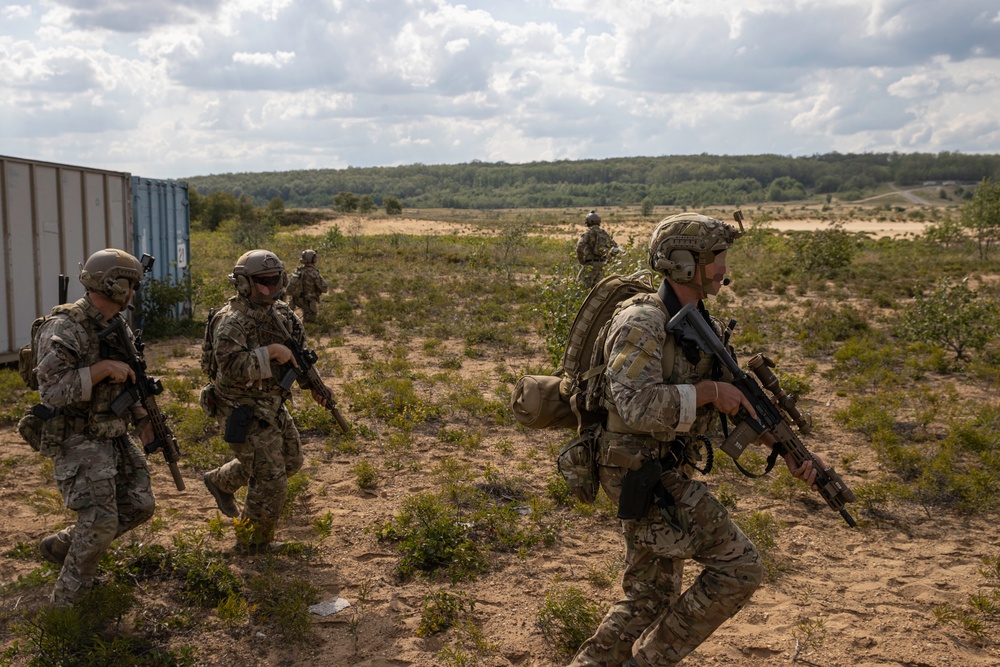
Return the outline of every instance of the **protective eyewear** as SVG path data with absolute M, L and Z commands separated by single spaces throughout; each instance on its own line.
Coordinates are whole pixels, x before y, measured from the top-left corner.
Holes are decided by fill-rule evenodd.
M 277 286 L 281 281 L 281 274 L 270 276 L 253 276 L 252 281 L 262 286 L 271 287 Z

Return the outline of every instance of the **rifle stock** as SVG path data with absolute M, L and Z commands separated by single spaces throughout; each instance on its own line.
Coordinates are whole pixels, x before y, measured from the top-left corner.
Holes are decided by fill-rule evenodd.
M 816 472 L 815 482 L 821 495 L 830 507 L 838 512 L 849 526 L 856 527 L 856 522 L 845 507 L 847 503 L 854 502 L 856 496 L 832 467 L 823 468 L 819 461 L 805 446 L 788 424 L 792 420 L 802 432 L 809 433 L 808 422 L 795 407 L 795 399 L 781 390 L 776 377 L 768 368 L 774 364 L 760 354 L 751 359 L 748 365 L 773 395 L 773 399 L 768 397 L 753 376 L 742 370 L 694 304 L 688 304 L 675 314 L 667 324 L 667 332 L 678 332 L 682 337 L 695 343 L 704 352 L 718 359 L 734 376 L 733 385 L 740 390 L 757 414 L 757 419 L 753 419 L 745 409 L 741 408 L 741 422 L 737 424 L 721 448 L 736 460 L 748 446 L 769 437 L 779 452 L 789 454 L 799 467 L 806 461 L 811 461 Z
M 146 372 L 146 363 L 140 352 L 142 343 L 133 341 L 130 329 L 124 319 L 119 316 L 107 327 L 98 334 L 100 339 L 111 345 L 115 345 L 125 352 L 136 379 L 127 381 L 121 394 L 112 402 L 111 407 L 115 414 L 121 416 L 133 405 L 138 402 L 145 409 L 154 433 L 154 440 L 144 447 L 145 454 L 151 454 L 160 448 L 167 463 L 176 488 L 182 491 L 186 488 L 178 466 L 181 455 L 177 441 L 155 399 L 163 390 L 162 384 L 158 379 L 150 378 Z
M 280 383 L 284 389 L 290 390 L 291 386 L 297 379 L 302 378 L 309 389 L 320 395 L 323 400 L 323 405 L 333 416 L 343 433 L 350 433 L 351 428 L 337 406 L 335 397 L 332 392 L 323 381 L 315 367 L 318 357 L 313 350 L 303 348 L 290 334 L 278 315 L 272 307 L 268 312 L 283 340 L 283 344 L 291 351 L 296 365 L 290 365 Z

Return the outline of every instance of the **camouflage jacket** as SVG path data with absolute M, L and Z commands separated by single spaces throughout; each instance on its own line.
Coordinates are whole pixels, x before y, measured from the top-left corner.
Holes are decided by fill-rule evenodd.
M 36 371 L 42 403 L 50 408 L 59 408 L 63 414 L 46 427 L 47 432 L 54 432 L 57 426 L 65 429 L 63 436 L 84 432 L 96 439 L 107 439 L 126 434 L 129 421 L 136 423 L 146 413 L 139 405 L 133 406 L 130 412 L 118 418 L 109 406 L 123 391 L 122 385 L 103 381 L 94 386 L 89 367 L 103 359 L 128 360 L 123 350 L 103 349 L 97 333 L 110 324 L 85 296 L 74 303 L 55 306 L 51 315 L 40 327 L 32 344 L 36 349 L 37 366 Z
M 624 301 L 618 308 L 611 321 L 605 344 L 605 357 L 607 361 L 605 399 L 634 432 L 649 434 L 657 440 L 668 441 L 677 439 L 690 443 L 690 437 L 707 431 L 717 410 L 710 403 L 697 408 L 694 384 L 703 379 L 731 380 L 728 374 L 718 370 L 715 360 L 703 354 L 694 364 L 666 331 L 667 313 L 657 294 L 641 294 Z M 721 338 L 721 324 L 713 318 L 712 325 Z M 669 371 L 664 368 L 665 357 L 671 367 Z
M 587 228 L 578 241 L 576 249 L 577 259 L 580 264 L 587 264 L 607 261 L 609 254 L 618 245 L 612 237 L 598 225 L 592 225 Z
M 234 296 L 210 319 L 209 328 L 210 349 L 204 352 L 213 358 L 209 360 L 216 370 L 213 379 L 216 399 L 225 412 L 241 404 L 254 405 L 256 418 L 272 423 L 291 392 L 281 387 L 280 382 L 290 367 L 270 359 L 267 349 L 268 344 L 285 342 L 271 318 L 270 311 L 241 296 Z M 284 301 L 274 301 L 273 309 L 287 330 L 300 346 L 305 346 L 304 331 L 299 319 Z
M 296 275 L 298 276 L 299 286 L 294 295 L 296 298 L 312 298 L 328 292 L 328 286 L 319 271 L 315 266 L 299 266 L 290 280 L 295 280 Z

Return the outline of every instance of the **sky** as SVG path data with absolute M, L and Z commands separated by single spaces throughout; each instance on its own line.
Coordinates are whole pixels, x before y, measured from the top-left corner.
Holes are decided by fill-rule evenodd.
M 1000 4 L 993 0 L 468 0 L 47 0 L 35 2 L 0 0 L 0 155 L 120 171 L 151 178 L 180 178 L 217 173 L 502 161 L 513 163 L 633 156 L 923 152 L 1000 153 Z

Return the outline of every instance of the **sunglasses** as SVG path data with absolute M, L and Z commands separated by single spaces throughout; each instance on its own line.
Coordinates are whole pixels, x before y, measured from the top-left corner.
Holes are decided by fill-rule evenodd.
M 270 276 L 253 276 L 252 279 L 257 284 L 268 287 L 273 287 L 279 284 L 281 280 L 281 274 Z

